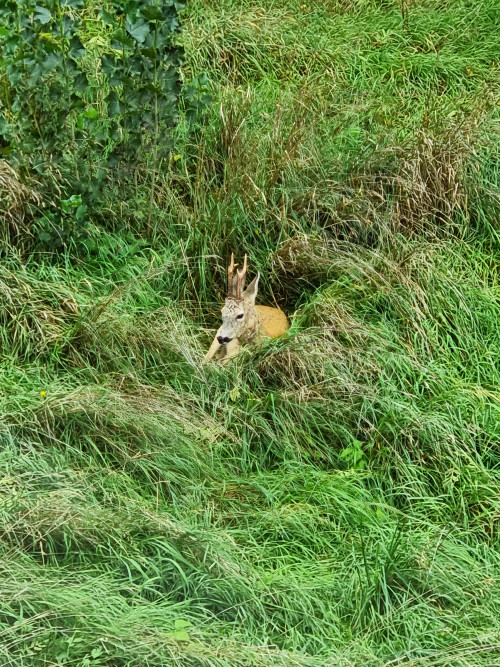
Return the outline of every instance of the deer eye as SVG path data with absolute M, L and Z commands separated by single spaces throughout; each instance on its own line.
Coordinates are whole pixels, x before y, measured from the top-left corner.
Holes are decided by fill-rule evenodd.
M 236 319 L 240 320 L 243 319 L 244 315 L 243 313 L 238 315 L 237 315 Z

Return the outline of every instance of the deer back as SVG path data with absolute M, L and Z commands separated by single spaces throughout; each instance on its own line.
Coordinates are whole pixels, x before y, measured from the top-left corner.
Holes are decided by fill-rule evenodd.
M 274 338 L 279 336 L 286 332 L 289 328 L 289 322 L 285 314 L 281 309 L 267 306 L 257 305 L 255 307 L 259 324 L 260 333 L 268 337 Z

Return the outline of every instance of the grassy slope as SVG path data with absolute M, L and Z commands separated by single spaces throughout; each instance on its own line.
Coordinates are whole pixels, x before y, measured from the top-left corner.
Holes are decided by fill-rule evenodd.
M 148 191 L 110 196 L 110 216 L 128 224 L 129 234 L 100 230 L 98 254 L 81 263 L 6 259 L 0 268 L 2 332 L 0 490 L 1 525 L 0 660 L 4 665 L 420 665 L 487 666 L 500 662 L 499 450 L 500 438 L 500 336 L 498 216 L 494 95 L 498 78 L 497 3 L 415 1 L 403 20 L 400 2 L 191 1 L 184 15 L 185 77 L 208 73 L 216 98 L 203 126 L 193 133 L 181 122 L 176 140 L 180 160 L 171 163 L 158 182 L 156 223 L 152 242 L 139 240 Z M 253 267 L 263 271 L 263 301 L 279 301 L 294 317 L 290 335 L 245 355 L 227 369 L 199 366 L 224 291 L 223 265 L 231 248 L 250 251 Z

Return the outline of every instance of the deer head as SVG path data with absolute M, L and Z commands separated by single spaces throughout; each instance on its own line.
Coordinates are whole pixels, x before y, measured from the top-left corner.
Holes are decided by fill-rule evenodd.
M 248 265 L 246 254 L 242 269 L 236 269 L 237 265 L 234 261 L 234 254 L 232 254 L 230 264 L 228 268 L 228 294 L 221 312 L 223 322 L 216 336 L 218 342 L 222 345 L 226 345 L 234 339 L 242 340 L 250 338 L 256 332 L 257 318 L 255 307 L 255 302 L 260 274 L 256 276 L 246 289 L 244 289 Z

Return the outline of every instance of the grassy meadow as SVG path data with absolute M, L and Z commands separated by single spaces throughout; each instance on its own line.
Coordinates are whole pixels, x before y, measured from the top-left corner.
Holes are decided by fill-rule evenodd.
M 175 148 L 153 178 L 138 179 L 132 191 L 110 186 L 92 231 L 95 247 L 89 254 L 25 252 L 13 246 L 0 262 L 0 664 L 5 666 L 380 667 L 490 667 L 500 664 L 500 395 L 499 6 L 497 0 L 190 0 L 181 15 L 185 83 L 206 74 L 213 100 L 198 123 L 190 126 L 182 114 L 174 136 Z M 228 259 L 232 250 L 262 274 L 258 303 L 283 307 L 293 324 L 286 336 L 251 347 L 226 367 L 200 364 L 218 325 Z M 98 44 L 99 33 L 89 8 L 81 41 Z M 0 194 L 21 188 L 10 171 L 1 168 Z

